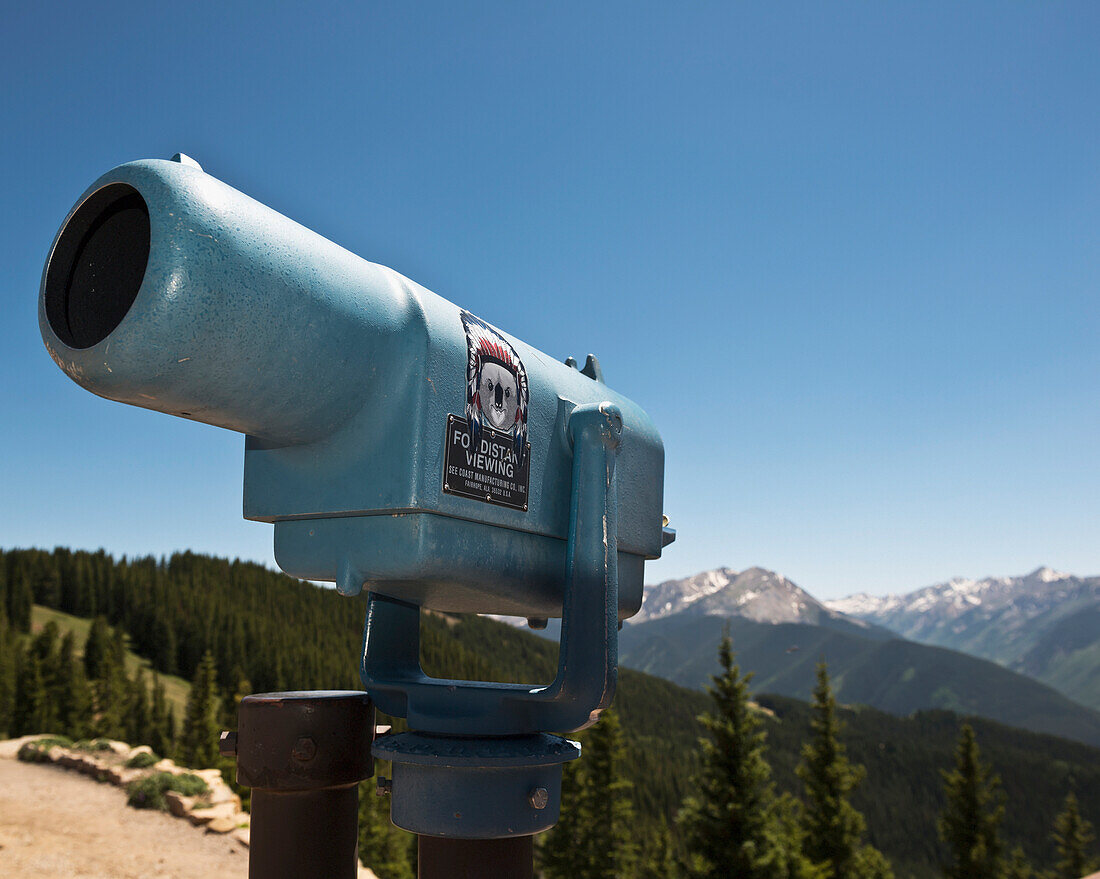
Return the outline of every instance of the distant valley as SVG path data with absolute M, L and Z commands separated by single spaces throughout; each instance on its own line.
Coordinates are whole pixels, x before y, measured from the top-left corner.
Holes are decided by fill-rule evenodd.
M 912 601 L 864 596 L 824 604 L 783 576 L 758 567 L 739 572 L 724 568 L 647 587 L 642 610 L 620 633 L 620 663 L 694 688 L 705 686 L 714 667 L 715 648 L 723 630 L 728 626 L 742 667 L 754 673 L 753 689 L 806 699 L 812 688 L 815 664 L 823 658 L 828 662 L 840 700 L 850 704 L 864 704 L 901 715 L 932 707 L 978 715 L 1035 731 L 1053 733 L 1091 743 L 1100 743 L 1100 711 L 1072 699 L 1031 668 L 1056 668 L 1064 654 L 1051 649 L 1050 634 L 1058 631 L 1078 661 L 1100 650 L 1099 611 L 1095 601 L 1096 581 L 1056 576 L 1044 569 L 1014 581 L 1012 588 L 977 589 L 1002 597 L 987 615 L 1002 627 L 989 641 L 1004 640 L 1008 620 L 1025 621 L 1015 629 L 1015 643 L 1027 645 L 1027 660 L 1012 664 L 1005 656 L 983 653 L 972 645 L 982 643 L 980 599 L 967 601 L 963 614 L 933 613 L 939 624 L 932 626 L 924 616 L 926 605 L 937 606 L 926 589 Z M 961 615 L 972 624 L 967 637 L 952 641 Z M 1096 684 L 1095 668 L 1079 676 L 1082 684 Z M 1056 597 L 1072 598 L 1074 610 L 1065 613 Z M 1043 623 L 1038 635 L 1031 633 L 1032 619 Z M 1033 593 L 1045 590 L 1048 600 L 1038 603 Z M 1075 679 L 1062 663 L 1062 679 Z

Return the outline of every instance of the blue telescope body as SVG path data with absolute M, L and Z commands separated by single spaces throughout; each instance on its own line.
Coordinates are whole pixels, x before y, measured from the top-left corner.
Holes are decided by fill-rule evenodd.
M 245 433 L 244 516 L 274 524 L 276 561 L 292 576 L 333 582 L 347 595 L 369 589 L 360 672 L 371 701 L 388 714 L 407 718 L 411 731 L 376 740 L 371 753 L 393 763 L 391 819 L 401 827 L 429 836 L 485 840 L 538 833 L 558 820 L 562 764 L 579 756 L 579 745 L 554 734 L 588 727 L 612 701 L 617 673 L 617 625 L 641 605 L 644 564 L 674 538 L 662 516 L 663 446 L 644 411 L 606 386 L 597 361 L 561 363 L 387 268 L 369 263 L 204 173 L 192 160 L 125 163 L 97 180 L 78 201 L 55 238 L 39 289 L 39 327 L 51 357 L 77 384 L 104 397 Z M 562 616 L 557 677 L 546 686 L 432 679 L 420 666 L 419 627 L 423 607 L 440 611 L 513 614 L 533 621 Z M 261 733 L 245 729 L 241 745 L 256 750 Z
M 444 611 L 511 614 L 534 618 L 561 617 L 574 469 L 570 416 L 578 407 L 609 406 L 621 415 L 622 434 L 616 467 L 618 619 L 631 617 L 641 604 L 644 560 L 657 558 L 671 535 L 662 526 L 663 446 L 645 411 L 606 386 L 593 357 L 582 370 L 548 356 L 389 269 L 367 262 L 182 160 L 143 160 L 119 166 L 96 181 L 77 202 L 55 239 L 42 280 L 39 305 L 40 331 L 52 358 L 76 383 L 100 396 L 245 433 L 244 516 L 274 524 L 276 562 L 294 577 L 333 581 L 348 595 L 363 589 L 412 605 Z

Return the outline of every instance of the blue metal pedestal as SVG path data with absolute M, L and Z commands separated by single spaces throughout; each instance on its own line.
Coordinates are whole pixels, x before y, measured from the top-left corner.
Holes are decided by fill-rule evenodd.
M 462 839 L 494 839 L 534 834 L 553 827 L 560 813 L 561 765 L 580 756 L 580 744 L 558 736 L 543 734 L 494 739 L 442 737 L 413 732 L 378 739 L 373 751 L 376 758 L 393 761 L 391 820 L 398 826 L 419 834 Z

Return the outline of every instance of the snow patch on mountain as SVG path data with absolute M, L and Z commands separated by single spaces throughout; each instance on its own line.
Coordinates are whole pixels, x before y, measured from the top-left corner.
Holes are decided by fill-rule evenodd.
M 817 624 L 824 618 L 836 618 L 843 615 L 827 608 L 791 581 L 779 574 L 759 567 L 754 567 L 742 571 L 720 568 L 677 580 L 671 580 L 645 587 L 643 605 L 639 613 L 628 622 L 639 623 L 684 613 L 703 616 L 740 616 L 760 622 Z M 861 620 L 852 619 L 851 623 L 857 626 L 867 626 Z
M 901 601 L 897 596 L 878 596 L 865 593 L 858 593 L 840 599 L 828 600 L 824 602 L 825 606 L 839 613 L 854 616 L 860 616 L 878 614 L 893 608 Z
M 874 596 L 863 593 L 825 602 L 826 606 L 835 611 L 879 622 L 910 636 L 917 634 L 895 625 L 900 618 L 921 615 L 952 619 L 975 610 L 988 611 L 1010 609 L 1021 612 L 1025 605 L 1039 607 L 1056 597 L 1060 587 L 1070 587 L 1078 581 L 1076 577 L 1046 567 L 1040 567 L 1026 575 L 1015 577 L 990 577 L 978 580 L 960 577 L 900 595 Z

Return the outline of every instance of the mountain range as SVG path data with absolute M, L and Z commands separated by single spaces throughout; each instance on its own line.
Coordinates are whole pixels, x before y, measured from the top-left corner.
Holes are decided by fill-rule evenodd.
M 864 596 L 823 604 L 782 575 L 756 567 L 740 572 L 723 568 L 647 587 L 642 610 L 620 633 L 620 663 L 697 689 L 709 681 L 716 645 L 724 630 L 730 630 L 742 669 L 754 672 L 753 689 L 806 699 L 812 690 L 816 663 L 823 658 L 828 664 L 839 699 L 850 704 L 864 704 L 901 715 L 936 707 L 981 716 L 1035 731 L 1053 733 L 1092 743 L 1100 743 L 1100 713 L 1027 674 L 1027 668 L 1010 668 L 1000 657 L 971 655 L 965 644 L 919 643 L 892 613 L 908 606 L 903 602 Z M 1020 579 L 1053 584 L 1055 575 L 1043 569 Z M 918 622 L 927 597 L 910 602 L 909 622 Z M 1029 654 L 1035 663 L 1045 639 L 1040 636 Z M 937 632 L 950 632 L 953 624 L 948 620 Z M 960 599 L 971 611 L 979 605 L 970 600 Z M 1007 616 L 1013 601 L 1003 603 Z
M 950 648 L 989 660 L 1042 681 L 1088 707 L 1100 710 L 1100 577 L 1080 577 L 1041 567 L 1024 576 L 987 578 L 979 580 L 958 578 L 901 595 L 875 596 L 860 594 L 825 603 L 831 611 L 888 629 L 912 641 Z

